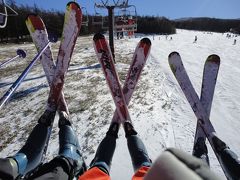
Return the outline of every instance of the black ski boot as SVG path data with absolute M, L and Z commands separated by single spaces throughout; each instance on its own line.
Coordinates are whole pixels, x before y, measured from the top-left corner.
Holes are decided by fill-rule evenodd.
M 193 155 L 196 157 L 201 159 L 209 165 L 210 164 L 208 154 L 207 146 L 206 146 L 204 138 L 200 137 L 197 140 L 197 142 L 194 147 L 193 150 Z
M 39 124 L 43 124 L 47 126 L 51 126 L 53 123 L 55 116 L 56 112 L 53 112 L 46 110 L 43 114 L 39 119 L 38 122 Z
M 63 111 L 59 111 L 58 113 L 59 115 L 59 119 L 58 126 L 59 128 L 64 125 L 69 125 L 70 127 L 72 123 L 70 119 L 69 118 L 67 113 Z
M 109 136 L 114 136 L 112 137 L 118 138 L 119 125 L 120 127 L 119 123 L 115 122 L 113 122 L 113 124 L 112 122 L 109 128 L 109 129 L 106 134 Z
M 133 135 L 137 135 L 138 134 L 137 131 L 136 131 L 131 123 L 132 122 L 128 122 L 128 121 L 124 123 L 124 127 L 125 135 L 126 138 Z

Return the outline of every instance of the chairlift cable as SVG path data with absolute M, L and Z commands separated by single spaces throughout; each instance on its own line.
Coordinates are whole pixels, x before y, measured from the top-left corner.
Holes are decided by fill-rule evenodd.
M 106 0 L 105 4 L 103 0 L 101 0 L 102 4 L 106 7 L 108 4 L 108 0 Z

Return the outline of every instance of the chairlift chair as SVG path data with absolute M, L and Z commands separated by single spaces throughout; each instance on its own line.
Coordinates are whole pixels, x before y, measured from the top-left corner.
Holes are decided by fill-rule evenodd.
M 4 2 L 6 1 L 4 0 L 0 0 L 0 28 L 4 28 L 6 26 L 7 22 L 8 15 L 9 16 L 16 16 L 19 14 Z M 8 14 L 8 10 L 10 10 L 11 14 Z
M 84 26 L 88 26 L 89 20 L 87 9 L 85 7 L 81 7 L 82 13 L 83 11 L 82 25 Z
M 103 26 L 103 18 L 102 14 L 97 11 L 98 6 L 97 6 L 96 2 L 94 5 L 94 9 L 95 13 L 93 17 L 92 15 L 92 24 L 95 25 L 99 26 Z
M 133 5 L 128 5 L 120 9 L 118 13 L 115 17 L 115 31 L 118 32 L 133 32 L 137 31 L 137 14 L 136 7 Z

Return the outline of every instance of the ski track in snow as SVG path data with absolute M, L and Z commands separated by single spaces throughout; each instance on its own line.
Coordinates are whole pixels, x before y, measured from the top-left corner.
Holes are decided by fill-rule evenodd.
M 129 104 L 129 112 L 136 129 L 146 146 L 149 154 L 153 161 L 168 147 L 176 147 L 191 154 L 196 124 L 196 119 L 189 105 L 171 71 L 168 64 L 168 55 L 173 51 L 179 51 L 185 67 L 196 91 L 200 94 L 203 68 L 207 56 L 211 54 L 218 54 L 222 60 L 212 106 L 210 118 L 218 134 L 236 153 L 240 156 L 240 145 L 239 132 L 240 122 L 238 121 L 240 96 L 238 92 L 240 88 L 240 59 L 238 53 L 240 49 L 240 36 L 226 39 L 226 34 L 216 33 L 207 33 L 195 31 L 177 30 L 177 34 L 167 37 L 158 35 L 148 36 L 152 42 L 152 49 L 137 87 Z M 92 43 L 92 35 L 78 38 L 66 80 L 64 91 L 71 115 L 72 120 L 80 142 L 83 155 L 86 159 L 87 165 L 91 162 L 98 145 L 103 138 L 112 118 L 115 107 L 102 72 L 98 64 Z M 45 108 L 49 90 L 46 79 L 39 62 L 38 62 L 31 71 L 8 104 L 0 112 L 0 157 L 11 156 L 21 148 Z M 14 55 L 16 49 L 21 48 L 27 50 L 28 55 L 26 59 L 13 62 L 0 70 L 0 92 L 2 96 L 27 65 L 36 52 L 32 44 L 10 45 L 0 46 L 0 62 Z M 121 127 L 117 143 L 117 147 L 113 159 L 111 171 L 111 176 L 113 180 L 131 179 L 133 172 L 124 134 Z M 141 37 L 132 39 L 115 40 L 116 66 L 122 85 L 126 74 L 135 48 Z M 58 152 L 58 132 L 57 123 L 58 117 L 56 117 L 50 142 L 45 161 L 51 160 Z M 211 169 L 216 172 L 219 176 L 224 177 L 219 164 L 209 146 Z M 59 43 L 52 45 L 52 51 L 56 59 Z M 193 43 L 195 35 L 199 36 L 197 43 Z M 232 46 L 233 38 L 237 38 L 237 44 Z M 170 37 L 174 39 L 169 41 Z

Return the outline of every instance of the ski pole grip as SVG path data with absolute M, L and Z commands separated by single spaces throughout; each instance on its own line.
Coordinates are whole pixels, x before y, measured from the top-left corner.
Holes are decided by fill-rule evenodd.
M 22 58 L 25 58 L 26 56 L 26 52 L 25 51 L 21 49 L 17 49 L 17 55 Z
M 232 179 L 235 180 L 239 179 L 240 175 L 240 162 L 238 156 L 227 146 L 225 142 L 224 142 L 216 136 L 213 137 L 213 142 L 218 154 L 219 160 L 223 166 L 223 169 L 228 179 Z

